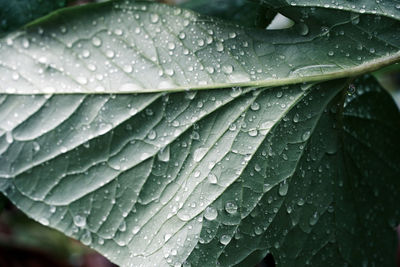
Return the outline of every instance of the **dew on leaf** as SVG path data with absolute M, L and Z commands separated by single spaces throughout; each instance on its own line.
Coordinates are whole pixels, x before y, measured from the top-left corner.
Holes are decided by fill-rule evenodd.
M 235 203 L 231 202 L 227 202 L 225 205 L 225 209 L 227 213 L 231 214 L 235 214 L 237 212 L 238 208 L 238 207 Z
M 214 207 L 210 206 L 205 209 L 204 216 L 207 220 L 211 221 L 216 219 L 218 215 L 218 212 Z
M 231 237 L 228 235 L 222 235 L 220 238 L 220 243 L 224 245 L 226 245 L 231 241 Z
M 92 242 L 92 237 L 90 231 L 86 230 L 83 235 L 82 235 L 80 240 L 82 243 L 83 244 L 87 246 L 89 246 Z
M 288 184 L 286 178 L 284 181 L 279 184 L 279 188 L 278 192 L 280 196 L 285 196 L 287 194 L 289 185 Z

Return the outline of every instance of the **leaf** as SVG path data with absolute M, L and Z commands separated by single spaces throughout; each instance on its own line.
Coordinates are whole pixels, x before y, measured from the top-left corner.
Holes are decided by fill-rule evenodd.
M 233 21 L 241 25 L 245 26 L 252 27 L 256 26 L 265 29 L 275 16 L 277 13 L 265 7 L 265 5 L 260 5 L 257 3 L 249 1 L 211 0 L 191 0 L 180 4 L 181 7 L 193 10 L 201 14 L 221 18 L 226 20 Z
M 168 266 L 185 262 L 184 266 L 225 266 L 254 264 L 270 250 L 281 266 L 355 265 L 364 262 L 381 266 L 390 266 L 394 258 L 388 256 L 395 247 L 394 225 L 400 218 L 398 207 L 400 175 L 399 112 L 390 97 L 369 77 L 355 83 L 356 94 L 344 96 L 346 81 L 331 81 L 314 85 L 251 89 L 238 88 L 164 94 L 112 95 L 77 95 L 29 96 L 3 95 L 0 107 L 1 124 L 5 132 L 2 136 L 0 161 L 1 191 L 21 209 L 35 219 L 80 240 L 122 266 Z
M 399 47 L 400 23 L 396 18 L 380 17 L 366 14 L 357 16 L 357 25 L 352 12 L 334 11 L 324 8 L 317 13 L 325 18 L 321 22 L 309 23 L 283 30 L 275 31 L 247 28 L 174 7 L 146 2 L 114 1 L 68 9 L 30 25 L 23 31 L 13 33 L 0 42 L 0 64 L 1 78 L 0 93 L 36 94 L 45 93 L 102 93 L 183 91 L 191 88 L 202 89 L 228 87 L 241 85 L 250 86 L 274 86 L 352 76 L 368 72 L 398 61 L 400 57 Z
M 55 10 L 66 6 L 66 0 L 25 0 L 12 1 L 0 0 L 0 15 L 1 21 L 0 32 L 0 36 L 6 33 L 16 29 L 20 27 L 33 20 L 43 16 Z

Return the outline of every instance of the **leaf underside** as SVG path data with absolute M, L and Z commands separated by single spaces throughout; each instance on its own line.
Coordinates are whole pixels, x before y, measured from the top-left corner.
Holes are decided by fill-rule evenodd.
M 0 108 L 1 124 L 9 127 L 2 137 L 0 162 L 1 190 L 21 209 L 35 219 L 80 240 L 104 254 L 118 264 L 126 266 L 162 266 L 187 261 L 194 266 L 215 266 L 218 262 L 224 266 L 238 264 L 251 254 L 259 255 L 253 261 L 271 251 L 278 262 L 288 266 L 310 264 L 357 264 L 363 260 L 380 265 L 392 263 L 387 251 L 393 251 L 395 241 L 392 227 L 400 215 L 393 203 L 399 203 L 399 129 L 398 111 L 388 95 L 380 89 L 372 78 L 367 78 L 356 85 L 357 95 L 347 97 L 344 109 L 342 104 L 344 81 L 331 81 L 305 88 L 298 85 L 283 88 L 231 89 L 166 94 L 122 95 L 17 96 L 3 95 Z

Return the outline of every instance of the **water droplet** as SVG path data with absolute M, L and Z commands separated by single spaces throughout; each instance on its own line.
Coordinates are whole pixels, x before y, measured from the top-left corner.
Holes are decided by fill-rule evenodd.
M 30 44 L 29 40 L 27 38 L 23 38 L 22 40 L 22 44 L 23 48 L 29 48 Z
M 148 139 L 153 140 L 157 137 L 157 133 L 153 130 L 150 130 L 147 136 Z
M 318 212 L 316 212 L 310 217 L 309 222 L 310 226 L 314 226 L 317 222 L 319 217 Z
M 220 238 L 220 243 L 224 245 L 226 245 L 231 241 L 231 237 L 228 235 L 222 235 Z
M 310 131 L 305 131 L 307 132 L 304 132 L 302 136 L 302 140 L 304 141 L 308 140 L 311 134 Z
M 82 228 L 86 226 L 86 218 L 80 215 L 77 215 L 73 217 L 74 224 L 79 227 Z
M 216 184 L 217 182 L 217 178 L 215 174 L 211 173 L 209 173 L 209 175 L 207 177 L 208 181 L 212 184 Z
M 110 50 L 107 50 L 106 53 L 106 57 L 111 59 L 111 57 L 112 59 L 115 55 L 114 51 Z
M 181 32 L 178 36 L 180 40 L 181 39 L 182 40 L 186 38 L 186 36 L 185 32 Z
M 239 97 L 237 96 L 241 95 L 242 91 L 242 88 L 240 87 L 232 87 L 232 90 L 230 92 L 230 96 L 234 98 Z
M 222 67 L 222 71 L 227 74 L 231 74 L 233 71 L 233 66 L 231 65 L 223 65 Z
M 223 43 L 221 42 L 216 42 L 216 49 L 218 52 L 222 52 L 224 49 Z
M 82 55 L 84 58 L 88 58 L 90 55 L 90 51 L 88 50 L 84 50 L 82 51 Z
M 168 146 L 163 148 L 162 148 L 157 155 L 158 159 L 163 162 L 168 162 L 170 159 L 170 147 Z
M 250 107 L 252 109 L 250 110 L 256 111 L 260 109 L 260 105 L 256 102 L 253 102 Z
M 170 43 L 169 42 L 167 46 L 169 50 L 174 50 L 175 48 L 175 44 L 171 42 Z
M 208 220 L 214 220 L 216 219 L 218 215 L 218 211 L 213 207 L 210 206 L 206 208 L 204 213 L 204 217 Z
M 254 233 L 257 235 L 261 235 L 263 231 L 261 227 L 257 226 L 254 228 Z
M 97 38 L 96 36 L 92 38 L 92 44 L 97 47 L 101 46 L 102 42 L 102 41 L 98 36 Z
M 278 192 L 280 196 L 285 196 L 287 194 L 288 190 L 288 184 L 286 179 L 281 183 L 280 183 Z
M 54 206 L 50 206 L 50 213 L 55 213 L 56 211 L 56 207 Z
M 297 201 L 297 205 L 302 206 L 306 203 L 305 202 L 303 198 L 301 198 Z
M 121 231 L 122 232 L 126 231 L 126 224 L 125 220 L 122 220 L 118 228 L 120 232 Z
M 329 56 L 333 56 L 334 54 L 334 52 L 333 51 L 329 51 L 328 54 Z
M 167 242 L 172 236 L 172 235 L 167 233 L 167 234 L 164 235 L 164 242 Z
M 39 219 L 39 222 L 44 225 L 46 226 L 50 224 L 49 223 L 48 219 L 42 217 L 42 218 Z
M 348 88 L 347 93 L 349 96 L 354 94 L 356 90 L 356 86 L 355 88 L 354 84 L 350 84 Z
M 90 231 L 86 230 L 83 235 L 82 235 L 80 240 L 82 243 L 83 244 L 87 246 L 89 246 L 92 242 L 92 237 Z
M 196 149 L 193 156 L 193 160 L 196 162 L 197 162 L 201 161 L 208 151 L 208 148 L 199 148 L 197 149 Z
M 13 136 L 11 132 L 12 131 L 7 131 L 9 132 L 6 132 L 5 136 L 6 142 L 10 144 L 12 143 L 14 139 L 13 140 Z
M 153 22 L 153 24 L 158 22 L 159 20 L 159 15 L 154 13 L 152 14 L 150 14 L 150 20 L 152 24 Z
M 138 233 L 139 232 L 141 228 L 139 226 L 135 226 L 132 230 L 132 232 L 134 235 Z
M 104 239 L 100 237 L 98 239 L 98 243 L 99 245 L 103 245 L 104 243 Z
M 205 43 L 203 39 L 198 39 L 197 43 L 200 47 L 204 46 Z
M 296 27 L 295 25 L 297 31 L 300 35 L 304 36 L 308 34 L 309 30 L 308 26 L 304 23 L 298 23 L 297 25 L 296 23 Z
M 248 133 L 250 137 L 251 136 L 254 137 L 258 135 L 258 130 L 254 128 L 252 129 L 250 129 Z
M 225 205 L 225 209 L 227 213 L 231 214 L 235 214 L 237 212 L 238 208 L 238 207 L 235 203 L 231 202 L 227 202 Z

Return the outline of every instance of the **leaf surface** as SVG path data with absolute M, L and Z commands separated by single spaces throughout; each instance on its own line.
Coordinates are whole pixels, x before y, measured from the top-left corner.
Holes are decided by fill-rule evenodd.
M 272 86 L 353 76 L 373 70 L 399 60 L 400 25 L 398 20 L 370 15 L 357 15 L 357 22 L 350 12 L 321 9 L 319 15 L 329 14 L 334 20 L 306 24 L 279 31 L 247 28 L 175 7 L 145 2 L 114 1 L 93 5 L 88 5 L 65 10 L 31 25 L 21 32 L 14 32 L 0 42 L 0 70 L 3 74 L 1 78 L 0 93 L 34 94 L 53 93 L 106 93 L 180 91 L 190 89 L 226 88 L 234 85 L 257 86 Z

